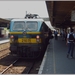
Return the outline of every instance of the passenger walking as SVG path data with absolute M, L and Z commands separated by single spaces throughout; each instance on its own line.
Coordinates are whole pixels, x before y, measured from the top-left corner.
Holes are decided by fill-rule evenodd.
M 62 38 L 63 33 L 62 29 L 60 32 L 60 37 Z
M 56 31 L 54 31 L 55 39 L 56 40 L 58 39 L 58 35 L 57 37 L 58 32 Z
M 65 40 L 67 40 L 67 30 L 65 33 Z
M 62 39 L 64 42 L 65 38 L 65 31 L 63 29 L 62 35 Z
M 67 33 L 67 40 L 66 44 L 68 44 L 68 48 L 67 57 L 68 58 L 70 54 L 70 58 L 73 58 L 74 44 L 75 36 L 72 28 L 71 31 L 68 35 Z

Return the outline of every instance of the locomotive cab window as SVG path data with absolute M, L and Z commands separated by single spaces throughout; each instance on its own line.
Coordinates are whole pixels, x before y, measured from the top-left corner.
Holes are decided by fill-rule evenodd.
M 36 31 L 38 28 L 38 23 L 34 21 L 30 21 L 26 22 L 26 27 L 27 31 Z
M 25 22 L 21 22 L 17 21 L 18 22 L 14 22 L 13 29 L 13 31 L 21 31 L 25 30 Z

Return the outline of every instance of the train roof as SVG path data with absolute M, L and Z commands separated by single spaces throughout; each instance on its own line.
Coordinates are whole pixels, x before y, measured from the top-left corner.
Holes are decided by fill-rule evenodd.
M 13 19 L 10 21 L 45 21 L 42 19 Z

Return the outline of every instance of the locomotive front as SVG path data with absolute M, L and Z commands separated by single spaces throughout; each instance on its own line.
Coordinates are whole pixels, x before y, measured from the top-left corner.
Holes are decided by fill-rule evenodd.
M 20 20 L 12 20 L 10 24 L 10 34 L 9 32 L 10 36 L 10 48 L 11 54 L 14 54 L 18 56 L 18 57 L 31 58 L 35 58 L 39 57 L 44 50 L 44 46 L 45 46 L 42 38 L 44 37 L 40 29 L 42 25 L 42 21 L 38 20 L 40 21 L 36 20 L 27 20 L 29 19 L 25 20 L 27 19 L 22 20 L 18 19 Z

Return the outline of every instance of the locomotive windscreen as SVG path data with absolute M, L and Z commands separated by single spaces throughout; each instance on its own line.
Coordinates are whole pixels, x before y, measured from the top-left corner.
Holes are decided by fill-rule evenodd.
M 27 21 L 26 23 L 22 21 L 16 21 L 15 23 L 14 21 L 13 28 L 12 30 L 15 31 L 36 31 L 38 28 L 38 23 L 34 21 Z
M 14 22 L 13 29 L 13 31 L 23 31 L 25 27 L 25 22 L 20 21 L 22 22 L 16 21 L 18 22 Z
M 33 21 L 29 21 L 27 22 L 26 23 L 27 31 L 36 31 L 38 28 L 38 23 Z

